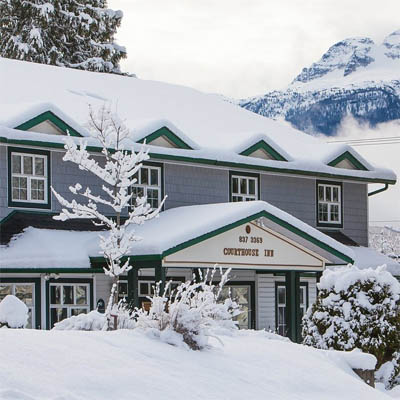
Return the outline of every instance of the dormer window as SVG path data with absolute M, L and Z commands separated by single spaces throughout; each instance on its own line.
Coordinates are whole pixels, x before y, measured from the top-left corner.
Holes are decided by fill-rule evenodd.
M 342 225 L 342 185 L 325 182 L 317 182 L 317 220 L 318 226 L 333 226 Z
M 9 148 L 9 207 L 16 207 L 43 208 L 50 208 L 49 178 L 50 176 L 49 153 L 44 151 L 37 151 L 13 148 Z
M 233 173 L 233 171 L 230 175 L 230 182 L 231 192 L 230 201 L 234 202 L 247 201 L 253 201 L 259 199 L 259 176 L 255 174 L 248 175 Z
M 137 179 L 137 183 L 132 186 L 132 191 L 133 195 L 131 201 L 133 205 L 137 197 L 147 196 L 147 201 L 153 209 L 158 208 L 161 202 L 162 192 L 162 170 L 161 166 L 145 165 L 140 168 L 135 177 Z

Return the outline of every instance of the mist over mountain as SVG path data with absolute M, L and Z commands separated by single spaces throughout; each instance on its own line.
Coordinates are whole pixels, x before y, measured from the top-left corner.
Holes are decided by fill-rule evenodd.
M 335 135 L 343 119 L 347 116 L 353 116 L 358 122 L 367 123 L 373 127 L 379 123 L 400 119 L 400 29 L 385 38 L 382 43 L 376 44 L 372 39 L 365 37 L 359 37 L 346 39 L 331 46 L 321 59 L 301 71 L 299 75 L 291 82 L 285 90 L 270 92 L 260 96 L 239 100 L 238 104 L 246 109 L 270 118 L 283 119 L 289 122 L 295 127 L 309 133 L 322 133 L 328 135 Z

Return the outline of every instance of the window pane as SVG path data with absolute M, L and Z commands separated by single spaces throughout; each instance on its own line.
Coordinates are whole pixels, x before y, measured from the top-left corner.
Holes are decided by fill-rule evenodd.
M 319 211 L 319 221 L 325 222 L 323 221 L 328 221 L 328 205 L 326 204 L 320 204 L 318 205 Z
M 159 184 L 158 179 L 158 169 L 153 169 L 155 168 L 151 169 L 151 185 L 156 186 L 160 185 Z
M 65 308 L 52 308 L 50 314 L 51 329 L 53 326 L 54 328 L 54 324 L 66 318 L 67 318 L 67 309 Z
M 232 179 L 232 193 L 238 193 L 238 178 L 234 177 Z
M 149 182 L 148 169 L 144 167 L 142 167 L 141 170 L 141 182 L 139 183 L 144 184 L 146 184 L 146 186 Z
M 249 194 L 254 195 L 255 195 L 256 191 L 255 190 L 255 180 L 251 179 L 250 181 L 249 179 Z
M 29 156 L 23 156 L 23 173 L 25 174 L 29 174 L 29 175 L 33 174 L 33 157 Z
M 81 314 L 86 314 L 87 312 L 87 310 L 82 308 L 72 308 L 71 311 L 71 316 L 75 316 Z
M 21 156 L 19 155 L 12 155 L 12 172 L 15 173 L 21 173 Z
M 303 304 L 304 302 L 304 289 L 305 289 L 304 287 L 300 287 L 300 293 L 299 291 L 300 301 L 299 299 L 300 304 Z
M 318 186 L 318 199 L 321 201 L 325 200 L 324 197 L 324 187 L 322 186 Z
M 332 199 L 334 202 L 338 202 L 339 200 L 339 189 L 337 187 L 333 187 L 332 190 Z
M 335 204 L 331 204 L 330 211 L 330 220 L 336 222 L 340 221 L 339 220 L 339 206 Z
M 31 285 L 24 285 L 16 284 L 15 287 L 15 296 L 25 303 L 28 307 L 33 305 L 33 286 Z
M 286 304 L 286 288 L 282 286 L 279 286 L 277 290 L 278 292 L 278 304 Z
M 240 193 L 243 194 L 247 194 L 247 180 L 242 178 L 240 178 Z
M 0 301 L 4 299 L 7 295 L 11 295 L 12 293 L 12 287 L 13 286 L 9 285 L 0 284 Z
M 127 296 L 128 292 L 128 286 L 126 282 L 119 282 L 119 295 L 123 297 L 126 296 Z
M 330 201 L 332 200 L 331 191 L 331 187 L 326 187 L 326 201 Z
M 44 176 L 44 158 L 41 158 L 35 157 L 35 175 L 38 176 Z
M 74 288 L 73 286 L 65 285 L 63 287 L 63 304 L 74 304 Z
M 44 200 L 44 181 L 42 180 L 35 179 L 31 179 L 31 196 L 32 200 Z
M 74 304 L 84 305 L 88 304 L 87 299 L 87 286 L 76 286 L 76 303 Z
M 28 319 L 26 327 L 28 329 L 32 329 L 32 310 L 30 307 L 28 310 Z
M 50 288 L 50 300 L 51 304 L 61 304 L 61 286 L 57 285 L 51 285 Z
M 150 294 L 149 291 L 149 284 L 147 283 L 142 283 L 144 282 L 140 283 L 140 295 L 145 295 L 145 296 Z

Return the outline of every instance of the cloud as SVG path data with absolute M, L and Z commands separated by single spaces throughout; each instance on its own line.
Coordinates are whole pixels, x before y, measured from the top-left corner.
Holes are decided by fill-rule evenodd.
M 372 127 L 367 124 L 360 123 L 351 117 L 346 117 L 342 122 L 337 135 L 333 140 L 346 140 L 358 152 L 369 161 L 376 165 L 394 170 L 400 180 L 400 120 L 393 121 L 379 124 L 375 127 Z M 371 225 L 390 225 L 400 227 L 400 185 L 398 181 L 395 186 L 390 186 L 389 190 L 371 197 L 369 202 L 370 206 L 369 213 Z M 383 185 L 369 185 L 369 192 L 381 187 Z

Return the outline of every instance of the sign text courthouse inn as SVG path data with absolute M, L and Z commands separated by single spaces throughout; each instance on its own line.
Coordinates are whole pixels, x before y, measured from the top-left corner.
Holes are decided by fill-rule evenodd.
M 128 77 L 86 72 L 4 59 L 0 59 L 1 90 L 0 129 L 0 299 L 9 294 L 15 294 L 26 302 L 30 310 L 31 327 L 48 329 L 61 319 L 94 309 L 108 298 L 111 283 L 101 270 L 104 260 L 99 256 L 98 235 L 90 221 L 76 220 L 61 222 L 51 219 L 61 209 L 51 194 L 50 186 L 67 198 L 71 198 L 68 187 L 78 182 L 96 192 L 102 183 L 72 163 L 63 161 L 63 139 L 68 132 L 75 137 L 88 136 L 85 126 L 89 104 L 98 108 L 106 102 L 118 103 L 118 112 L 132 131 L 130 148 L 137 151 L 145 139 L 150 152 L 150 161 L 139 171 L 137 184 L 131 189 L 135 196 L 147 195 L 150 204 L 156 208 L 164 195 L 168 195 L 161 217 L 147 222 L 135 231 L 144 239 L 134 243 L 130 260 L 134 268 L 121 280 L 121 291 L 139 306 L 151 292 L 155 280 L 170 279 L 177 283 L 191 278 L 194 270 L 215 266 L 232 267 L 231 292 L 245 311 L 239 318 L 240 327 L 275 330 L 296 340 L 300 339 L 300 318 L 316 297 L 316 283 L 324 268 L 356 262 L 362 267 L 368 266 L 365 255 L 374 253 L 368 247 L 368 196 L 372 194 L 367 184 L 380 183 L 386 188 L 397 181 L 392 172 L 372 165 L 347 145 L 326 145 L 304 134 L 223 101 L 215 96 L 203 94 L 191 89 Z M 89 138 L 89 150 L 101 160 L 100 147 Z

